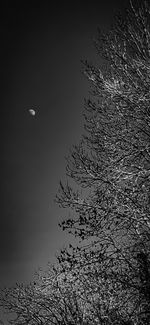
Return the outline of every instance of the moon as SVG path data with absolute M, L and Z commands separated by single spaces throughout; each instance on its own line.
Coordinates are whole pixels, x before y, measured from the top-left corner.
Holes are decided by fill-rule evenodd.
M 35 116 L 36 113 L 34 109 L 29 109 L 29 113 L 33 116 Z

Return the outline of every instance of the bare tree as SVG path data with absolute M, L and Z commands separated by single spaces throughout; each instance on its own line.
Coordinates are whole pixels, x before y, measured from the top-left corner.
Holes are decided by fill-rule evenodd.
M 36 324 L 43 325 L 41 324 L 70 325 L 84 325 L 104 323 L 104 311 L 107 307 L 108 303 L 104 298 L 110 294 L 106 292 L 106 285 L 108 287 L 108 282 L 105 286 L 105 291 L 103 287 L 105 285 L 101 283 L 100 284 L 98 274 L 95 267 L 95 274 L 83 272 L 78 278 L 71 272 L 62 273 L 57 265 L 57 268 L 49 266 L 45 273 L 39 271 L 36 275 L 36 282 L 28 285 L 17 285 L 13 288 L 7 288 L 1 291 L 0 301 L 2 306 L 13 316 L 9 322 L 11 324 L 19 325 L 30 324 L 34 325 Z
M 150 98 L 150 9 L 147 3 L 142 3 L 138 9 L 130 1 L 130 9 L 126 13 L 125 18 L 117 17 L 116 24 L 109 33 L 104 35 L 99 31 L 96 46 L 98 52 L 106 62 L 105 67 L 100 69 L 84 62 L 84 72 L 92 85 L 92 99 L 85 100 L 85 128 L 86 132 L 79 146 L 74 147 L 68 159 L 67 174 L 71 181 L 64 186 L 61 182 L 57 202 L 63 207 L 69 207 L 74 212 L 73 216 L 62 222 L 61 226 L 74 235 L 79 241 L 78 247 L 74 248 L 72 253 L 68 253 L 68 249 L 62 251 L 60 259 L 62 265 L 66 259 L 70 264 L 70 268 L 82 269 L 87 264 L 94 264 L 101 259 L 102 268 L 98 271 L 102 279 L 108 278 L 112 285 L 116 283 L 119 289 L 114 289 L 113 307 L 120 316 L 135 324 L 147 324 L 150 317 L 149 281 L 150 275 L 149 263 L 150 255 L 150 199 L 150 112 L 149 108 Z M 76 182 L 77 191 L 72 184 L 72 180 Z M 117 305 L 116 293 L 120 299 Z M 111 311 L 107 310 L 106 317 Z

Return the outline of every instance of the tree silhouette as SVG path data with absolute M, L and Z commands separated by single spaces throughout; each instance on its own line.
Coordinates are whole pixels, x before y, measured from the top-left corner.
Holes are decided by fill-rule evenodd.
M 113 308 L 120 312 L 120 316 L 135 324 L 146 324 L 150 318 L 149 280 L 150 224 L 150 212 L 149 195 L 150 184 L 149 180 L 150 174 L 150 112 L 149 108 L 150 96 L 150 22 L 150 9 L 145 1 L 138 9 L 131 2 L 125 18 L 117 16 L 114 28 L 107 34 L 103 35 L 100 30 L 96 42 L 97 51 L 106 61 L 105 67 L 100 69 L 84 61 L 84 73 L 92 85 L 92 99 L 85 100 L 85 128 L 86 132 L 79 146 L 74 147 L 68 159 L 67 174 L 71 181 L 64 185 L 60 182 L 60 191 L 57 197 L 57 202 L 63 207 L 68 207 L 74 210 L 74 216 L 62 222 L 61 226 L 79 239 L 79 245 L 73 249 L 73 253 L 68 253 L 68 249 L 62 251 L 61 258 L 62 265 L 67 260 L 70 264 L 70 268 L 81 270 L 87 264 L 94 264 L 101 260 L 101 267 L 98 274 L 102 279 L 108 278 L 113 288 Z M 77 191 L 72 184 L 72 179 L 77 184 Z M 118 288 L 114 288 L 114 283 Z
M 103 57 L 104 63 L 101 68 L 95 67 L 87 62 L 83 62 L 83 72 L 91 84 L 91 97 L 85 101 L 84 117 L 85 121 L 85 132 L 78 146 L 73 147 L 67 160 L 67 181 L 65 185 L 60 182 L 60 189 L 56 200 L 61 207 L 70 209 L 70 216 L 59 225 L 66 230 L 76 238 L 77 243 L 61 250 L 58 256 L 58 264 L 54 269 L 49 268 L 50 274 L 38 279 L 34 286 L 5 290 L 2 299 L 4 307 L 16 312 L 18 316 L 18 324 L 75 324 L 136 325 L 149 324 L 150 316 L 150 107 L 150 8 L 145 1 L 138 8 L 130 2 L 130 7 L 123 18 L 118 15 L 112 29 L 105 35 L 99 30 L 95 43 L 98 54 Z

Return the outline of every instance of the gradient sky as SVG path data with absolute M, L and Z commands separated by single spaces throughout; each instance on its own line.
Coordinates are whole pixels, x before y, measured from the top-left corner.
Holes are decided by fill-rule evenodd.
M 81 72 L 81 59 L 87 59 L 98 62 L 92 40 L 97 35 L 97 26 L 109 28 L 115 11 L 126 5 L 127 1 L 111 0 L 99 1 L 99 5 L 96 1 L 86 2 L 81 4 L 70 1 L 70 5 L 64 2 L 47 7 L 43 4 L 39 7 L 32 7 L 25 6 L 17 7 L 6 5 L 3 9 L 1 16 L 1 75 L 2 84 L 0 129 L 2 134 L 0 138 L 1 144 L 1 206 L 0 229 L 0 285 L 12 285 L 17 281 L 27 282 L 31 280 L 35 269 L 39 266 L 45 266 L 49 260 L 53 261 L 56 252 L 68 239 L 67 235 L 58 228 L 58 221 L 65 213 L 53 202 L 58 189 L 60 179 L 65 180 L 65 158 L 72 144 L 78 143 L 83 130 L 83 121 L 82 114 L 84 98 L 88 96 L 89 87 Z M 31 116 L 28 111 L 31 107 L 37 109 L 35 117 Z

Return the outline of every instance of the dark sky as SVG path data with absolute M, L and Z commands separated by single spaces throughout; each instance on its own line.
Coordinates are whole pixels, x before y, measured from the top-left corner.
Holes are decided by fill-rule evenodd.
M 127 1 L 108 0 L 98 2 L 94 1 L 77 3 L 70 1 L 70 5 L 65 2 L 57 2 L 51 6 L 31 7 L 27 6 L 18 7 L 6 5 L 1 12 L 1 107 L 0 129 L 1 133 L 1 166 L 0 170 L 1 184 L 0 248 L 0 285 L 11 285 L 18 281 L 27 281 L 31 280 L 35 269 L 39 266 L 45 266 L 49 259 L 53 261 L 57 249 L 68 240 L 68 236 L 59 229 L 58 224 L 60 216 L 64 214 L 53 201 L 59 185 L 59 180 L 65 178 L 65 158 L 72 144 L 78 143 L 83 130 L 83 121 L 82 114 L 84 97 L 88 96 L 88 84 L 81 73 L 81 59 L 98 60 L 91 40 L 97 35 L 97 26 L 109 28 L 115 11 L 123 8 Z M 28 111 L 31 107 L 37 109 L 35 117 L 31 116 Z

